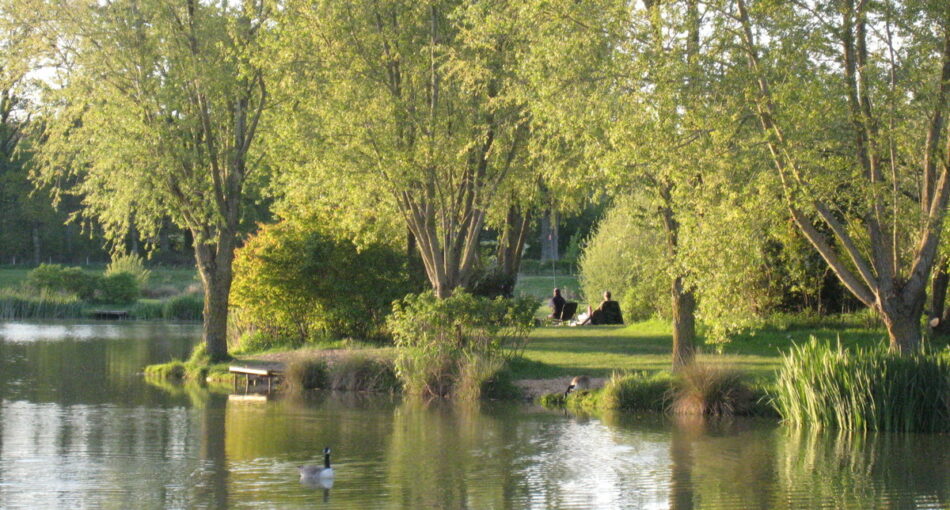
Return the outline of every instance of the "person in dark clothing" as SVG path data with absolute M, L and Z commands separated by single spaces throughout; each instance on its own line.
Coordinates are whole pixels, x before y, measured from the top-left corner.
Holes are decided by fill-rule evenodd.
M 588 304 L 588 310 L 587 317 L 580 325 L 589 324 L 593 325 L 608 324 L 623 324 L 623 320 L 621 310 L 618 302 L 611 299 L 611 293 L 608 291 L 604 291 L 604 299 L 597 309 L 592 309 Z
M 550 305 L 553 313 L 548 317 L 550 318 L 560 320 L 563 309 L 566 301 L 561 295 L 559 288 L 554 288 L 553 292 L 553 296 L 550 301 Z

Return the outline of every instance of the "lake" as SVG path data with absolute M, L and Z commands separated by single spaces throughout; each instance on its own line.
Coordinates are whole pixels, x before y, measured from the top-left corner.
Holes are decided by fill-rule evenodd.
M 498 403 L 466 405 L 450 402 L 422 403 L 397 397 L 316 392 L 305 396 L 266 397 L 214 394 L 200 388 L 149 385 L 140 374 L 146 364 L 186 357 L 200 334 L 200 325 L 162 322 L 0 322 L 0 509 L 70 508 L 356 508 L 410 509 L 687 508 L 732 509 L 737 508 L 950 508 L 950 437 L 943 435 L 867 434 L 847 436 L 792 431 L 769 420 L 709 421 L 620 414 L 591 418 L 576 417 L 526 404 Z M 296 467 L 305 463 L 321 463 L 323 446 L 331 446 L 336 477 L 331 487 L 300 483 Z

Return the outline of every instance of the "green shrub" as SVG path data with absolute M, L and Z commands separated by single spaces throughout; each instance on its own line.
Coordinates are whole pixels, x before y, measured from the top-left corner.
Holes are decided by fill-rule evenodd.
M 202 295 L 196 294 L 185 294 L 171 298 L 164 302 L 162 310 L 162 317 L 167 320 L 201 320 L 203 316 L 203 307 L 204 303 Z
M 661 412 L 666 409 L 671 387 L 670 375 L 666 372 L 651 373 L 642 371 L 630 373 L 615 373 L 606 383 L 602 391 L 600 404 L 603 409 L 618 409 L 632 411 L 654 411 Z
M 580 280 L 584 296 L 588 302 L 595 304 L 601 301 L 603 292 L 609 290 L 620 302 L 623 315 L 629 322 L 647 319 L 655 315 L 669 316 L 670 300 L 664 298 L 669 295 L 670 280 L 668 272 L 669 263 L 660 226 L 654 221 L 646 219 L 635 211 L 640 206 L 632 197 L 621 201 L 607 212 L 588 241 L 580 258 Z
M 134 303 L 140 293 L 140 287 L 135 275 L 125 272 L 116 272 L 99 279 L 99 285 L 94 298 L 95 302 L 114 304 L 127 304 Z
M 794 347 L 784 357 L 776 385 L 775 406 L 784 421 L 797 426 L 809 425 L 847 430 L 916 431 L 932 432 L 950 430 L 950 348 L 934 354 L 926 353 L 903 356 L 888 352 L 884 347 L 851 350 L 822 343 L 812 337 L 808 343 Z
M 27 274 L 27 285 L 36 289 L 44 289 L 55 292 L 74 294 L 84 301 L 89 301 L 93 299 L 103 277 L 83 271 L 80 267 L 67 267 L 57 264 L 42 264 Z
M 319 359 L 298 359 L 290 362 L 287 366 L 283 383 L 287 390 L 293 392 L 298 392 L 302 390 L 310 390 L 320 388 L 327 388 L 329 379 L 327 363 L 323 360 Z
M 678 372 L 673 380 L 673 402 L 670 410 L 675 414 L 687 414 L 717 416 L 747 415 L 752 413 L 755 403 L 754 393 L 738 371 L 706 364 L 694 363 Z
M 367 339 L 386 337 L 383 328 L 392 301 L 404 294 L 408 284 L 404 255 L 391 247 L 380 244 L 371 244 L 359 247 L 349 240 L 339 239 L 320 231 L 284 222 L 276 225 L 266 225 L 237 252 L 234 266 L 235 277 L 231 300 L 250 329 L 257 329 L 275 337 L 295 337 L 305 341 L 321 336 L 345 336 Z
M 139 289 L 145 289 L 148 285 L 151 272 L 145 268 L 144 261 L 141 257 L 136 254 L 121 254 L 113 256 L 111 261 L 106 268 L 105 275 L 107 277 L 111 275 L 122 273 L 128 273 L 133 275 L 138 285 Z
M 466 397 L 478 397 L 485 377 L 491 376 L 500 368 L 499 361 L 520 351 L 533 323 L 534 304 L 525 299 L 508 300 L 503 298 L 489 299 L 474 296 L 458 289 L 450 298 L 439 299 L 431 292 L 407 296 L 393 304 L 393 312 L 387 323 L 395 338 L 397 347 L 396 372 L 408 393 L 436 396 L 444 396 L 462 389 Z
M 13 288 L 1 288 L 0 293 L 0 319 L 8 320 L 23 319 L 58 318 L 77 318 L 82 316 L 83 303 L 77 296 L 43 289 L 38 292 L 29 289 Z

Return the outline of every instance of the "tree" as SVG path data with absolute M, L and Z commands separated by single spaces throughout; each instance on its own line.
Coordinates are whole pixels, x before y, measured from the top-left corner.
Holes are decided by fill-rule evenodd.
M 528 132 L 522 106 L 509 97 L 518 40 L 511 37 L 511 28 L 492 16 L 492 2 L 431 1 L 422 2 L 366 1 L 345 3 L 288 1 L 279 25 L 292 43 L 282 54 L 294 71 L 285 83 L 286 106 L 282 136 L 293 140 L 295 147 L 285 151 L 292 187 L 311 182 L 309 200 L 324 200 L 336 194 L 326 188 L 346 189 L 339 211 L 346 216 L 378 217 L 397 216 L 408 229 L 422 259 L 429 282 L 440 298 L 448 297 L 455 288 L 469 283 L 476 260 L 479 237 L 495 200 L 509 182 L 526 171 L 523 153 Z M 484 30 L 472 20 L 493 18 L 492 30 Z
M 196 263 L 205 289 L 203 337 L 212 360 L 227 359 L 227 316 L 234 250 L 239 241 L 239 228 L 247 186 L 260 158 L 254 150 L 261 118 L 269 99 L 262 65 L 261 41 L 268 28 L 270 11 L 262 0 L 210 3 L 193 0 L 171 3 L 160 0 L 131 0 L 97 1 L 75 0 L 30 6 L 36 12 L 47 12 L 52 46 L 45 56 L 55 73 L 44 104 L 41 148 L 37 160 L 37 183 L 52 186 L 58 196 L 76 195 L 82 199 L 82 215 L 100 223 L 110 241 L 118 244 L 133 227 L 148 239 L 155 239 L 165 217 L 193 234 Z
M 663 233 L 673 328 L 673 369 L 691 364 L 695 354 L 697 299 L 704 275 L 697 275 L 695 261 L 718 257 L 725 264 L 732 263 L 719 256 L 723 242 L 731 242 L 728 232 L 709 227 L 707 212 L 735 205 L 734 192 L 748 174 L 722 155 L 732 133 L 722 126 L 720 107 L 718 37 L 698 0 L 629 2 L 609 1 L 553 5 L 547 2 L 527 2 L 529 17 L 522 22 L 534 33 L 537 49 L 528 60 L 527 76 L 532 80 L 531 113 L 558 151 L 572 145 L 589 176 L 587 186 L 607 186 L 615 196 L 639 195 L 644 228 L 658 223 Z M 573 169 L 568 169 L 567 180 L 584 182 Z M 743 260 L 759 255 L 755 249 L 739 254 Z M 755 231 L 751 219 L 741 231 Z M 710 300 L 721 300 L 721 296 L 709 293 Z
M 950 139 L 945 124 L 950 97 L 950 5 L 945 2 L 874 2 L 850 0 L 811 4 L 805 3 L 770 4 L 737 0 L 722 7 L 738 35 L 735 46 L 746 59 L 745 70 L 736 78 L 745 84 L 771 163 L 781 182 L 785 205 L 795 224 L 851 293 L 879 314 L 888 330 L 890 349 L 903 353 L 915 352 L 920 344 L 920 319 L 926 299 L 926 287 L 938 253 L 950 190 Z

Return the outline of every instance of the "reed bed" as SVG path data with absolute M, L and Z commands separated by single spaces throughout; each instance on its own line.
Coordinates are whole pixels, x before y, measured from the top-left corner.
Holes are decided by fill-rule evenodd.
M 784 357 L 777 381 L 774 403 L 781 417 L 790 425 L 834 428 L 849 431 L 865 431 L 937 432 L 950 430 L 950 351 L 903 356 L 889 352 L 883 347 L 849 350 L 839 345 L 829 345 L 812 338 L 809 342 L 792 348 Z
M 84 302 L 74 295 L 42 290 L 38 292 L 12 288 L 0 289 L 0 319 L 8 320 L 21 319 L 59 319 L 81 317 Z

